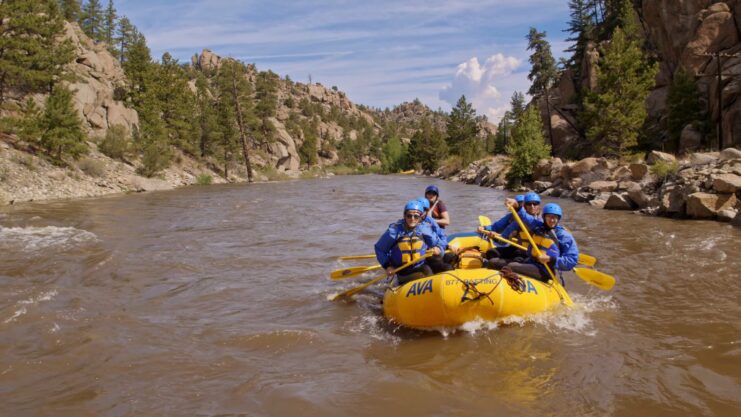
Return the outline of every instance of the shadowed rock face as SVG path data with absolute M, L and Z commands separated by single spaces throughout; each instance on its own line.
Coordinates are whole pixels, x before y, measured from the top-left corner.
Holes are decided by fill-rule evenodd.
M 722 57 L 722 71 L 725 75 L 722 88 L 724 147 L 741 145 L 741 84 L 733 80 L 741 76 L 741 0 L 729 0 L 715 3 L 704 0 L 643 0 L 638 11 L 647 41 L 659 56 L 660 71 L 657 76 L 655 89 L 648 97 L 646 104 L 651 123 L 661 125 L 666 117 L 668 90 L 677 69 L 681 67 L 696 76 L 701 97 L 707 100 L 711 120 L 717 120 L 718 116 L 717 59 L 704 55 L 719 52 L 727 54 L 740 53 L 738 57 Z M 569 123 L 573 109 L 568 105 L 576 83 L 567 71 L 553 92 L 552 104 L 560 111 L 552 117 L 552 123 L 559 127 L 553 131 L 556 155 L 565 155 L 579 140 L 579 132 Z M 580 86 L 582 90 L 595 90 L 596 78 L 594 69 L 598 62 L 599 54 L 594 45 L 589 45 L 582 68 L 583 78 Z M 697 147 L 696 140 L 687 139 L 681 143 L 682 151 L 691 151 Z M 539 103 L 545 113 L 545 103 Z

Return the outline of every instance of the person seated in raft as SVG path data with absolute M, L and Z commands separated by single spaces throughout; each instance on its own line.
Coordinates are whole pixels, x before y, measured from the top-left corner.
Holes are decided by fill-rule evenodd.
M 485 235 L 489 232 L 494 232 L 502 236 L 504 231 L 513 224 L 516 226 L 517 224 L 511 213 L 507 213 L 507 214 L 495 222 L 487 226 L 481 226 L 476 230 L 480 234 Z M 519 256 L 523 257 L 527 255 L 522 251 L 509 245 L 502 244 L 500 247 L 489 249 L 484 255 L 485 259 L 499 258 L 512 259 L 519 255 Z M 518 204 L 518 209 L 524 207 L 525 195 L 517 195 L 515 198 Z
M 424 210 L 422 213 L 422 222 L 428 224 L 439 239 L 444 252 L 447 247 L 447 237 L 444 231 L 431 216 L 428 215 L 430 207 L 429 201 L 425 197 L 421 197 L 416 200 L 422 205 Z M 450 264 L 445 261 L 443 255 L 438 255 L 436 256 L 432 256 L 426 259 L 425 262 L 432 270 L 435 273 L 452 270 L 453 268 Z
M 529 257 L 527 253 L 511 246 L 499 248 L 487 252 L 486 257 L 489 260 L 500 258 L 510 261 L 525 262 Z M 523 196 L 523 204 L 518 206 L 518 210 L 523 208 L 528 214 L 537 218 L 540 212 L 541 198 L 537 193 L 530 191 Z M 509 213 L 511 222 L 500 234 L 500 235 L 517 243 L 527 246 L 528 242 L 524 234 L 520 229 L 519 225 Z
M 439 197 L 439 191 L 438 187 L 434 185 L 429 185 L 425 191 L 425 197 L 429 202 L 432 208 L 431 216 L 438 224 L 443 229 L 450 225 L 450 216 L 445 204 Z
M 374 246 L 377 260 L 382 267 L 386 269 L 387 274 L 391 277 L 393 269 L 419 258 L 421 260 L 397 273 L 398 281 L 400 285 L 415 279 L 422 278 L 433 274 L 432 269 L 420 258 L 430 251 L 436 256 L 442 255 L 444 249 L 443 244 L 427 223 L 423 223 L 421 218 L 424 208 L 418 201 L 412 200 L 405 204 L 403 213 L 404 218 L 390 225 Z
M 530 258 L 525 262 L 513 262 L 500 258 L 490 260 L 488 268 L 495 269 L 507 268 L 513 272 L 529 276 L 547 283 L 551 278 L 545 265 L 549 265 L 552 271 L 568 271 L 573 269 L 578 262 L 579 251 L 576 242 L 571 234 L 559 224 L 563 216 L 563 212 L 560 206 L 554 203 L 548 203 L 543 208 L 543 221 L 531 215 L 521 208 L 517 212 L 526 227 L 531 230 L 531 235 L 540 250 L 541 256 L 536 257 L 528 241 L 528 254 Z M 504 204 L 508 207 L 517 207 L 516 201 L 508 198 Z

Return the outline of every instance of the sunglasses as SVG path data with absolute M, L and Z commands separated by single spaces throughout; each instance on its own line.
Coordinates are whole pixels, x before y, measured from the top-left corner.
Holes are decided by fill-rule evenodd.
M 421 218 L 421 215 L 417 214 L 407 214 L 406 213 L 405 218 L 410 219 L 417 219 Z
M 541 203 L 533 202 L 529 202 L 525 203 L 525 206 L 531 205 L 533 206 L 537 206 Z

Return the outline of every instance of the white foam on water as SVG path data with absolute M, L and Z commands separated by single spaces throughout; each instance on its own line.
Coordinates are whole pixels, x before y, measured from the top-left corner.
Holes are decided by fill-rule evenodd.
M 98 241 L 97 236 L 90 232 L 72 227 L 68 227 L 46 226 L 47 227 L 22 227 L 0 228 L 0 250 L 20 250 L 32 252 L 42 250 L 56 248 L 63 249 L 67 249 L 79 246 L 84 244 Z
M 572 332 L 588 336 L 596 336 L 598 332 L 591 317 L 591 313 L 603 311 L 615 310 L 617 306 L 610 295 L 586 296 L 574 295 L 574 305 L 570 308 L 561 308 L 554 310 L 526 316 L 510 316 L 494 321 L 477 320 L 466 323 L 451 332 L 458 330 L 475 335 L 479 333 L 486 334 L 491 331 L 497 330 L 504 326 L 522 326 L 533 324 L 545 327 L 548 331 L 561 332 Z M 446 337 L 451 333 L 450 329 L 440 329 L 441 334 Z
M 19 317 L 27 313 L 27 309 L 26 306 L 31 306 L 36 305 L 44 301 L 48 301 L 54 298 L 57 294 L 57 290 L 52 290 L 50 291 L 43 292 L 35 296 L 33 296 L 28 299 L 19 301 L 16 304 L 21 307 L 14 312 L 12 316 L 5 320 L 4 321 L 5 324 L 15 321 Z
M 27 313 L 27 311 L 26 307 L 21 307 L 20 309 L 16 310 L 12 316 L 4 321 L 3 323 L 6 324 L 14 321 L 19 317 Z

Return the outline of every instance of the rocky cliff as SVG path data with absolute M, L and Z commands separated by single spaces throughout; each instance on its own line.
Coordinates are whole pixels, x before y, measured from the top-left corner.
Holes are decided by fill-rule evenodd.
M 152 180 L 136 174 L 142 162 L 136 158 L 123 162 L 111 159 L 98 151 L 97 145 L 111 127 L 119 125 L 130 135 L 139 130 L 139 114 L 123 100 L 129 82 L 118 60 L 111 55 L 105 44 L 93 41 L 84 34 L 77 24 L 66 22 L 64 37 L 71 40 L 74 48 L 74 58 L 67 66 L 73 81 L 64 81 L 74 93 L 74 103 L 88 135 L 89 154 L 65 167 L 59 167 L 34 154 L 31 147 L 11 135 L 0 134 L 0 204 L 24 201 L 101 195 L 111 193 L 171 188 L 196 183 L 199 176 L 209 177 L 214 182 L 224 182 L 208 160 L 198 161 L 186 153 L 174 149 L 174 164 Z M 318 165 L 324 167 L 338 164 L 338 147 L 345 141 L 354 141 L 368 128 L 378 135 L 383 131 L 383 124 L 395 118 L 403 133 L 411 137 L 421 118 L 430 118 L 435 123 L 444 126 L 446 114 L 433 112 L 421 103 L 411 111 L 404 105 L 387 113 L 355 105 L 336 87 L 326 88 L 320 84 L 301 84 L 275 76 L 277 84 L 275 115 L 267 120 L 272 127 L 271 140 L 255 146 L 250 156 L 256 180 L 268 180 L 275 172 L 280 176 L 298 177 L 302 169 L 299 151 L 305 140 L 304 132 L 296 127 L 297 123 L 310 120 L 316 121 Z M 218 69 L 223 60 L 209 49 L 193 57 L 191 65 L 194 69 L 206 72 Z M 30 97 L 42 108 L 45 103 L 45 94 L 25 96 L 18 92 L 8 100 L 18 104 Z M 380 160 L 372 155 L 363 155 L 359 162 L 366 166 L 380 165 Z M 246 175 L 238 169 L 230 171 L 229 181 L 243 181 Z M 258 75 L 255 65 L 249 65 L 248 79 L 254 84 Z M 190 87 L 195 90 L 195 83 L 191 81 Z
M 730 0 L 719 2 L 703 0 L 643 0 L 636 10 L 649 46 L 661 66 L 656 79 L 656 84 L 646 103 L 651 122 L 658 126 L 665 126 L 667 114 L 667 99 L 670 86 L 677 70 L 683 68 L 696 77 L 698 87 L 713 121 L 717 121 L 719 113 L 719 93 L 722 98 L 723 147 L 741 145 L 741 41 L 741 0 Z M 581 70 L 582 75 L 581 84 L 577 85 L 571 72 L 565 71 L 551 97 L 555 107 L 551 117 L 554 134 L 554 147 L 557 155 L 575 156 L 574 151 L 578 151 L 579 135 L 576 116 L 578 109 L 572 102 L 578 90 L 594 90 L 597 86 L 595 69 L 599 60 L 599 53 L 596 45 L 589 45 Z M 697 134 L 689 128 L 683 131 L 680 152 L 690 152 L 698 149 L 701 145 Z M 717 76 L 718 62 L 715 53 L 721 53 L 722 87 L 718 89 Z M 545 100 L 540 100 L 543 117 L 547 117 Z M 710 137 L 710 141 L 717 148 L 717 139 Z

